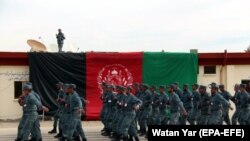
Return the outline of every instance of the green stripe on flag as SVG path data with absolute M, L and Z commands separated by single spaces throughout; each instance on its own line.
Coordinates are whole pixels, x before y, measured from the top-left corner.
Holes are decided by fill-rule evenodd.
M 184 83 L 192 84 L 197 82 L 198 62 L 198 54 L 190 53 L 172 53 L 154 52 L 156 53 L 149 52 L 145 52 L 143 55 L 143 83 L 146 83 L 152 85 L 167 85 L 178 81 L 181 88 Z

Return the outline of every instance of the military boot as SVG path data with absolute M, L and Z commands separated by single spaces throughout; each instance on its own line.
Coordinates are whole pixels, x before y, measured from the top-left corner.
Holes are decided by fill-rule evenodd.
M 80 136 L 76 136 L 75 138 L 74 136 L 74 141 L 81 141 L 81 140 Z
M 58 138 L 62 137 L 62 131 L 60 129 L 59 132 L 55 137 L 54 135 L 54 138 Z
M 146 130 L 144 129 L 142 129 L 139 135 L 139 136 L 143 136 L 146 135 Z
M 86 138 L 82 138 L 82 141 L 87 141 L 87 139 Z
M 120 139 L 122 139 L 122 141 L 128 141 L 128 136 L 124 136 Z
M 57 133 L 57 131 L 55 127 L 50 131 L 47 133 L 52 134 Z
M 129 137 L 128 141 L 133 141 L 133 136 L 129 136 Z
M 139 137 L 135 137 L 135 141 L 139 141 Z
M 14 140 L 16 141 L 22 141 L 22 139 L 21 138 L 17 138 L 17 139 Z

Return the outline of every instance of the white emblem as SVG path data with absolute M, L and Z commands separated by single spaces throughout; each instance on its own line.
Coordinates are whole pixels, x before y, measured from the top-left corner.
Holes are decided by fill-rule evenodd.
M 131 86 L 133 83 L 133 78 L 131 72 L 124 66 L 120 64 L 113 64 L 111 65 L 107 65 L 102 68 L 99 72 L 97 78 L 98 87 L 101 91 L 102 89 L 102 83 L 104 82 L 108 84 L 118 85 L 127 86 Z

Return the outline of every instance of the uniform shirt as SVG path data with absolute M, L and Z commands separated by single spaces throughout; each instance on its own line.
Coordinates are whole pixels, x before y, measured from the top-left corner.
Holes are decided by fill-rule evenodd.
M 31 92 L 26 96 L 24 98 L 24 102 L 23 109 L 24 113 L 29 112 L 35 112 L 37 111 L 37 107 L 42 107 L 41 103 L 39 101 L 36 97 L 34 93 L 32 92 Z
M 66 96 L 65 100 L 67 105 L 66 108 L 66 112 L 69 113 L 70 113 L 79 109 L 82 109 L 82 104 L 81 100 L 79 96 L 76 92 L 73 92 L 73 94 L 69 95 Z
M 178 98 L 182 99 L 183 93 L 183 91 L 178 87 L 176 91 L 175 89 L 175 93 L 180 97 Z
M 100 96 L 100 100 L 101 99 L 104 104 L 105 102 L 105 100 L 104 100 L 106 96 L 108 93 L 106 92 L 102 92 L 104 93 Z
M 207 115 L 211 113 L 211 98 L 209 94 L 205 92 L 206 93 L 201 93 L 200 98 L 201 98 L 198 108 L 200 108 L 202 116 L 203 115 Z
M 126 111 L 134 111 L 134 106 L 139 105 L 143 104 L 142 103 L 142 101 L 138 99 L 138 98 L 131 94 L 130 94 L 126 95 L 126 96 L 124 100 L 123 110 Z
M 63 42 L 65 38 L 64 34 L 61 32 L 59 32 L 56 37 L 57 37 L 57 40 L 58 44 L 63 44 Z
M 72 95 L 71 94 L 70 105 L 71 111 L 76 111 L 74 110 L 82 109 L 83 105 L 82 107 L 82 102 L 78 93 L 74 91 Z
M 236 108 L 240 108 L 241 101 L 240 103 L 241 99 L 240 101 L 241 93 L 239 91 L 235 92 L 235 93 L 234 97 L 233 97 Z
M 158 108 L 160 105 L 160 95 L 156 92 L 152 93 L 151 92 L 152 100 L 152 104 L 153 108 Z
M 107 93 L 106 98 L 105 96 L 104 100 L 108 107 L 110 107 L 114 106 L 116 101 L 115 100 L 115 94 L 113 93 Z
M 229 106 L 229 102 L 221 95 L 218 93 L 211 96 L 211 111 L 217 111 L 221 109 L 223 105 L 228 107 Z
M 32 92 L 37 99 L 39 103 L 39 104 L 41 107 L 37 107 L 38 109 L 42 109 L 42 103 L 41 99 L 39 95 L 39 94 L 32 90 L 31 92 Z
M 142 100 L 142 92 L 140 91 L 136 91 L 136 92 L 135 96 L 139 99 Z
M 192 93 L 188 90 L 184 91 L 183 92 L 182 99 L 181 99 L 185 108 L 188 109 L 194 108 L 193 107 L 193 98 Z
M 179 97 L 176 93 L 172 93 L 174 94 L 170 94 L 169 100 L 170 106 L 170 111 L 171 113 L 180 112 L 180 110 L 184 110 L 183 104 Z
M 61 89 L 58 91 L 58 98 L 64 99 L 65 95 L 64 91 Z
M 152 104 L 152 98 L 151 94 L 148 90 L 144 92 L 142 92 L 142 100 L 143 104 L 142 102 L 142 108 L 151 106 Z
M 117 109 L 122 109 L 123 105 L 124 105 L 124 101 L 127 95 L 123 94 L 119 94 L 119 92 L 116 96 L 116 105 Z
M 241 92 L 240 95 L 240 108 L 248 108 L 250 106 L 249 101 L 249 97 L 250 99 L 249 93 L 245 91 L 246 92 Z
M 169 96 L 164 92 L 165 93 L 161 93 L 160 96 L 160 110 L 165 110 L 167 107 L 168 102 L 169 104 Z
M 201 97 L 198 91 L 194 91 L 192 92 L 193 98 L 193 104 L 195 109 L 198 109 L 199 104 L 201 100 Z
M 231 100 L 232 98 L 231 94 L 227 91 L 222 92 L 220 93 L 223 97 L 224 98 L 229 102 L 230 98 Z M 223 105 L 223 107 L 229 107 L 227 105 Z

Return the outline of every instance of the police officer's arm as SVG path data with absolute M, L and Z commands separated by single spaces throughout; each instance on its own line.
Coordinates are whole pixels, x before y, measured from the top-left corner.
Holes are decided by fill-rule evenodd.
M 187 113 L 183 105 L 183 103 L 178 96 L 176 96 L 176 100 L 175 98 L 177 104 L 180 108 L 184 115 L 187 115 Z
M 201 102 L 201 98 L 198 92 L 196 92 L 196 97 L 197 103 L 197 107 L 194 107 L 198 109 L 198 105 L 199 106 Z
M 223 105 L 227 105 L 230 109 L 234 109 L 231 107 L 230 101 L 229 103 L 224 97 L 220 95 L 219 98 L 219 99 L 222 104 Z
M 45 111 L 46 112 L 50 111 L 49 110 L 47 107 L 43 106 L 41 102 L 35 97 L 35 96 L 31 98 L 30 101 L 32 103 L 37 106 L 38 109 L 41 109 Z
M 232 100 L 233 96 L 228 92 L 226 92 L 227 96 L 229 100 Z
M 72 101 L 70 102 L 73 102 L 69 104 L 71 104 L 71 108 L 73 108 L 70 110 L 74 110 L 72 111 L 77 110 L 82 108 L 82 103 L 80 97 L 76 96 L 72 96 Z
M 146 105 L 148 105 L 152 103 L 152 97 L 150 93 L 146 92 L 145 95 L 146 93 L 146 97 L 144 103 Z
M 132 101 L 134 110 L 137 110 L 135 111 L 139 110 L 140 106 L 141 104 L 142 106 L 142 101 L 134 96 L 133 95 Z

